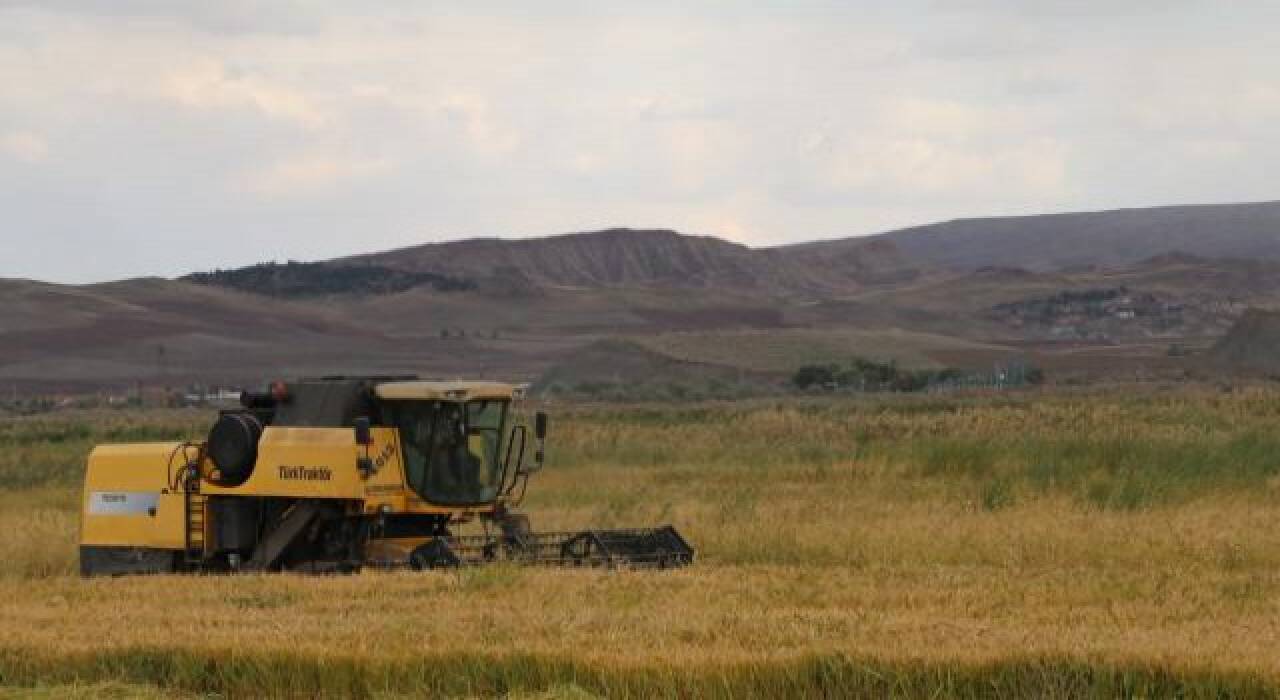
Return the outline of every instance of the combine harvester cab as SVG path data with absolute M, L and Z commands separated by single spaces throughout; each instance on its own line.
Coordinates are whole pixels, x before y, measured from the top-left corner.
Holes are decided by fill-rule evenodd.
M 667 568 L 691 564 L 695 551 L 673 527 L 534 533 L 526 516 L 512 512 L 522 501 L 531 475 L 542 468 L 548 417 L 538 411 L 532 431 L 514 415 L 522 389 L 503 383 L 423 381 L 413 377 L 331 377 L 274 384 L 268 392 L 243 394 L 240 409 L 221 412 L 204 442 L 100 445 L 90 454 L 85 479 L 80 557 L 82 575 L 200 571 L 355 571 L 364 566 L 424 569 L 506 562 L 537 565 Z M 454 536 L 456 525 L 479 520 L 485 534 Z M 525 463 L 530 446 L 535 458 Z

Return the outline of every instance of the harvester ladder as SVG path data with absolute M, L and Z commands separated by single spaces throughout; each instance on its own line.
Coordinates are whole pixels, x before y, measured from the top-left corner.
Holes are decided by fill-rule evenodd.
M 187 564 L 201 565 L 205 556 L 205 543 L 207 504 L 208 497 L 196 490 L 188 488 L 185 492 L 185 542 L 184 559 Z

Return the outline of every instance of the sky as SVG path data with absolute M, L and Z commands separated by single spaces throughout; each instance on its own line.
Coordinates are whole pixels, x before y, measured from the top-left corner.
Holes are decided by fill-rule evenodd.
M 668 228 L 760 246 L 872 233 L 953 218 L 1176 204 L 1280 199 L 1274 172 L 1280 164 L 1280 2 L 1165 0 L 926 0 L 894 2 L 428 2 L 393 0 L 367 2 L 98 0 L 0 0 L 0 276 L 78 283 L 297 259 L 311 260 L 475 236 L 525 237 L 619 226 Z

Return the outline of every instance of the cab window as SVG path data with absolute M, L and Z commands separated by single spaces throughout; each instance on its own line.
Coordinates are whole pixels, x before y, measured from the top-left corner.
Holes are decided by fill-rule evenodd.
M 389 402 L 389 413 L 400 434 L 408 484 L 428 502 L 446 505 L 466 505 L 492 502 L 500 489 L 501 469 L 499 454 L 508 401 L 484 400 L 467 402 L 399 401 Z

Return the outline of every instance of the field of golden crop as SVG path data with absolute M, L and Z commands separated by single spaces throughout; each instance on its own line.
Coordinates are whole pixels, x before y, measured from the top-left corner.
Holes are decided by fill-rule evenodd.
M 526 508 L 540 529 L 675 523 L 699 549 L 691 569 L 653 573 L 502 568 L 421 574 L 368 572 L 353 576 L 176 576 L 81 580 L 74 575 L 79 469 L 93 442 L 199 436 L 209 417 L 199 411 L 70 413 L 0 421 L 0 697 L 231 695 L 607 697 L 940 696 L 1274 696 L 1280 687 L 1280 390 L 1149 389 L 979 397 L 776 400 L 682 406 L 554 407 L 549 467 L 535 478 Z

